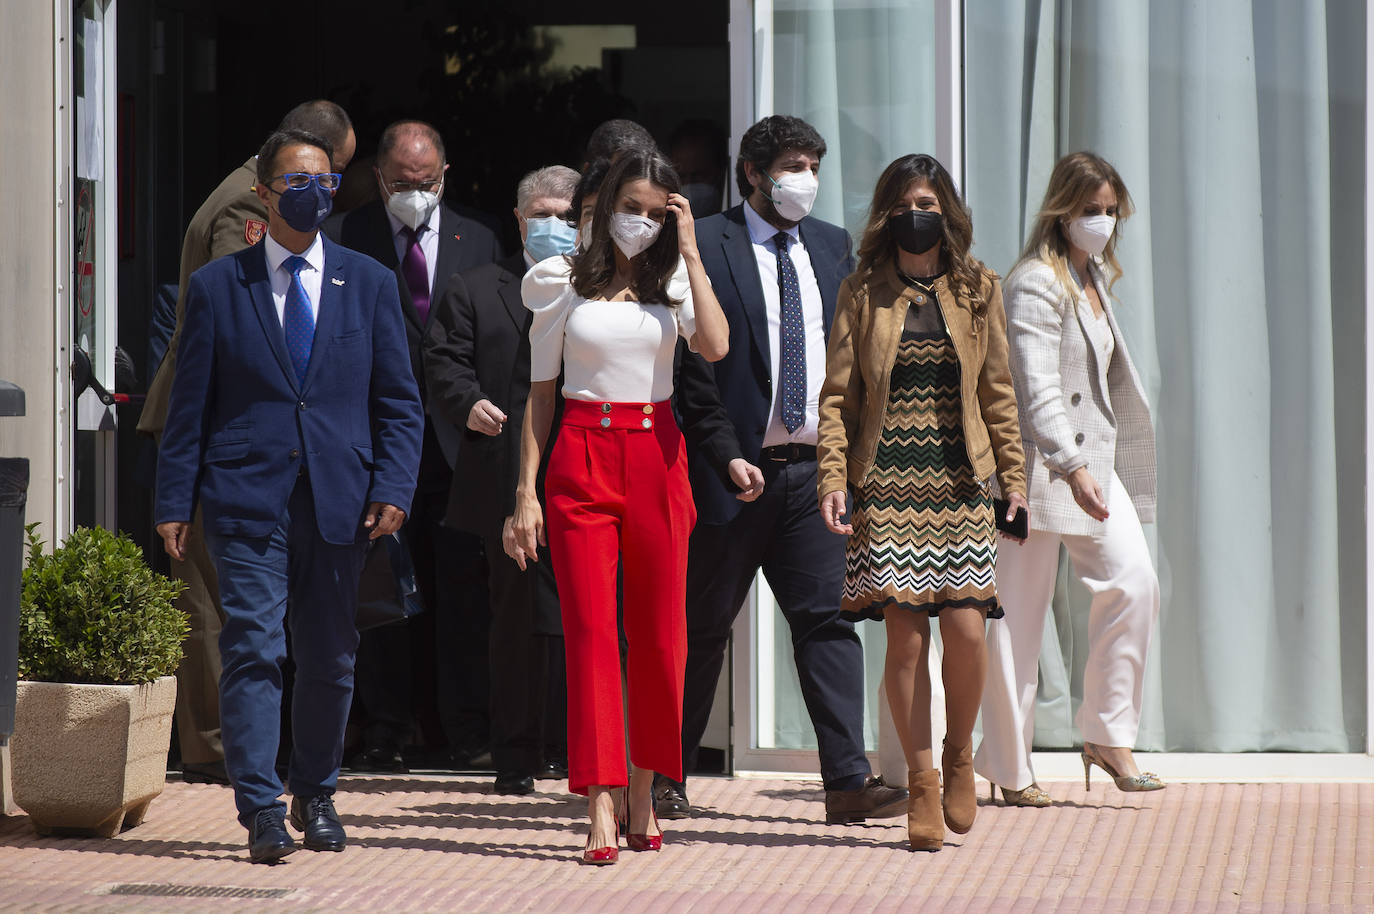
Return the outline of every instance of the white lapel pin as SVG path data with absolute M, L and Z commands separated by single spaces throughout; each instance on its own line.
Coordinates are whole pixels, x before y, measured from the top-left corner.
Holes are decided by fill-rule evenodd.
M 332 283 L 337 286 L 341 286 L 345 285 L 345 281 L 341 279 L 337 278 L 331 278 Z

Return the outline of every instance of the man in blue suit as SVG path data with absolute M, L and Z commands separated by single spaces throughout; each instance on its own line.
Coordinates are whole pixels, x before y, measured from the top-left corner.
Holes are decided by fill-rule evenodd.
M 690 541 L 687 589 L 688 652 L 683 725 L 684 771 L 694 769 L 733 622 L 756 574 L 761 567 L 790 627 L 803 698 L 815 729 L 826 796 L 826 820 L 833 825 L 896 816 L 905 811 L 907 793 L 872 778 L 863 743 L 864 688 L 862 647 L 851 621 L 840 616 L 839 602 L 845 570 L 844 539 L 826 530 L 818 509 L 816 455 L 818 396 L 825 377 L 826 348 L 840 283 L 854 268 L 849 234 L 841 227 L 810 217 L 826 143 L 814 128 L 797 117 L 771 116 L 753 125 L 742 138 L 735 176 L 745 203 L 696 223 L 703 262 L 730 326 L 730 354 L 713 366 L 716 382 L 745 459 L 764 469 L 764 493 L 750 504 L 737 499 L 702 453 L 690 453 L 692 486 L 699 517 Z M 660 818 L 681 818 L 691 813 L 684 785 L 661 779 L 654 795 Z
M 208 264 L 190 276 L 175 379 L 159 456 L 156 520 L 168 554 L 181 559 L 197 503 L 203 512 L 206 543 L 218 571 L 225 620 L 219 641 L 223 665 L 220 700 L 225 763 L 253 862 L 275 862 L 296 849 L 286 825 L 281 783 L 275 771 L 285 643 L 284 619 L 290 627 L 296 669 L 293 699 L 293 749 L 288 774 L 292 824 L 304 832 L 306 848 L 342 851 L 346 837 L 332 803 L 353 687 L 357 586 L 367 541 L 400 528 L 415 489 L 423 424 L 394 275 L 375 261 L 334 244 L 318 233 L 338 185 L 328 142 L 303 131 L 283 130 L 270 135 L 257 159 L 257 191 L 268 211 L 268 232 L 260 244 Z

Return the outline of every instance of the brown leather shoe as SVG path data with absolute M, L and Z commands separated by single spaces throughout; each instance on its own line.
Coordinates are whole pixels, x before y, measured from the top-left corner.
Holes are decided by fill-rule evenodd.
M 909 771 L 909 801 L 907 819 L 909 845 L 913 851 L 941 851 L 944 841 L 944 826 L 941 810 L 939 773 L 934 769 L 922 771 Z
M 943 806 L 945 822 L 949 829 L 957 834 L 966 834 L 973 825 L 977 810 L 971 744 L 957 749 L 945 744 L 942 754 L 942 762 L 944 786 Z
M 825 800 L 826 824 L 851 824 L 864 822 L 868 818 L 880 819 L 900 816 L 907 805 L 908 792 L 904 789 L 887 786 L 880 778 L 870 777 L 863 787 L 849 791 L 827 790 Z

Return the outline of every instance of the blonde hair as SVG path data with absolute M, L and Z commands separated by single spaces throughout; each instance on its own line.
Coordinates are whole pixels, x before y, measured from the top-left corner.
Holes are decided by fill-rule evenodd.
M 1063 156 L 1055 165 L 1039 211 L 1017 265 L 1028 260 L 1039 259 L 1050 265 L 1064 288 L 1073 290 L 1068 258 L 1069 243 L 1061 224 L 1063 217 L 1080 209 L 1105 183 L 1111 187 L 1117 198 L 1118 209 L 1116 226 L 1102 253 L 1102 260 L 1109 266 L 1108 292 L 1123 272 L 1115 252 L 1121 224 L 1135 211 L 1130 196 L 1118 172 L 1109 162 L 1092 152 L 1082 151 Z

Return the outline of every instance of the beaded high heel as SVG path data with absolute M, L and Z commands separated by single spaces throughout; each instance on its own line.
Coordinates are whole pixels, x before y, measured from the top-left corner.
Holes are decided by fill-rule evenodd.
M 1092 765 L 1096 765 L 1112 778 L 1117 788 L 1124 792 L 1142 792 L 1162 789 L 1166 786 L 1158 776 L 1151 772 L 1142 772 L 1133 776 L 1119 774 L 1115 769 L 1101 754 L 1101 746 L 1085 741 L 1081 752 L 1081 756 L 1085 772 L 1085 789 L 1090 790 L 1090 773 Z
M 1011 807 L 1030 807 L 1041 808 L 1050 806 L 1053 802 L 1049 794 L 1035 783 L 1031 783 L 1028 787 L 1018 790 L 1002 787 L 1003 805 Z M 997 785 L 990 783 L 990 799 L 995 802 Z

